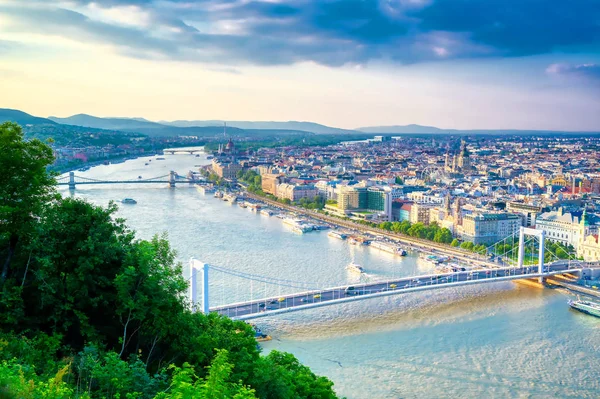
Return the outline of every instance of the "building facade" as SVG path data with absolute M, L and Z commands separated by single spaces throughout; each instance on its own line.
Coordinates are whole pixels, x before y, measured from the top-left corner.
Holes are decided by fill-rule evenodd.
M 472 241 L 475 245 L 484 244 L 491 244 L 500 241 L 505 238 L 512 235 L 517 235 L 522 224 L 520 216 L 508 213 L 491 213 L 475 212 L 475 213 L 464 215 L 462 221 L 462 239 L 466 241 Z

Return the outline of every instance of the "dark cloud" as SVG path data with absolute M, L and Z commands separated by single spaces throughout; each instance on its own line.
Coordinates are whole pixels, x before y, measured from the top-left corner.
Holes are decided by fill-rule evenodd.
M 589 63 L 587 64 L 579 64 L 575 65 L 571 64 L 566 64 L 553 64 L 549 66 L 546 70 L 547 73 L 554 76 L 569 77 L 573 77 L 589 79 L 595 80 L 600 82 L 600 64 Z
M 344 0 L 290 0 L 282 2 L 228 0 L 105 0 L 93 2 L 99 7 L 136 6 L 153 16 L 152 24 L 145 28 L 103 23 L 74 12 L 51 6 L 10 11 L 39 31 L 111 43 L 127 54 L 139 57 L 155 57 L 232 64 L 258 64 L 275 65 L 309 61 L 335 66 L 350 63 L 365 63 L 374 59 L 385 59 L 406 63 L 452 58 L 494 56 L 522 56 L 549 53 L 555 51 L 600 53 L 600 0 L 594 0 Z M 93 3 L 88 0 L 76 0 L 81 6 Z

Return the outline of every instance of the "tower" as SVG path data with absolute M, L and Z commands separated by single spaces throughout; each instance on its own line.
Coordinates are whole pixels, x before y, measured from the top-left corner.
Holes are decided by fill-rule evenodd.
M 457 198 L 454 204 L 454 212 L 455 224 L 458 225 L 462 225 L 462 215 L 461 202 L 461 198 Z
M 458 169 L 462 171 L 467 171 L 471 169 L 470 158 L 469 159 L 470 154 L 467 149 L 467 146 L 465 140 L 461 140 L 461 147 L 458 159 Z
M 448 218 L 452 215 L 451 204 L 451 197 L 449 193 L 446 195 L 445 202 L 445 217 Z

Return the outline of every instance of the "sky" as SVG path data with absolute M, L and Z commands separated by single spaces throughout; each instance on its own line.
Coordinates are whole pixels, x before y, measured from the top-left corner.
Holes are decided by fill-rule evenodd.
M 0 0 L 0 107 L 19 109 L 37 116 L 66 116 L 83 113 L 99 116 L 142 117 L 152 120 L 244 120 L 309 121 L 345 128 L 371 126 L 416 124 L 459 129 L 526 129 L 600 131 L 600 0 L 105 0 Z

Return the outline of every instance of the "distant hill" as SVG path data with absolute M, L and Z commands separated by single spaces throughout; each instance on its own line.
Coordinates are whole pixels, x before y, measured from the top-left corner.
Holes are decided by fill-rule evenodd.
M 418 125 L 414 124 L 408 125 L 399 125 L 385 126 L 363 127 L 356 129 L 356 130 L 367 133 L 375 133 L 373 134 L 382 133 L 402 133 L 407 134 L 411 133 L 422 134 L 450 133 L 457 133 L 457 130 L 447 129 L 442 129 L 435 127 Z
M 36 117 L 22 111 L 12 109 L 0 108 L 0 123 L 4 122 L 9 121 L 15 122 L 22 126 L 29 125 L 53 125 L 57 124 L 53 121 L 45 118 Z
M 318 134 L 353 134 L 360 133 L 353 130 L 342 129 L 311 122 L 293 121 L 282 122 L 268 121 L 226 121 L 228 127 L 234 127 L 242 129 L 265 130 L 298 131 L 308 132 Z M 179 120 L 175 121 L 160 121 L 159 124 L 182 127 L 199 126 L 223 126 L 225 121 L 219 120 L 194 120 L 192 121 Z
M 97 117 L 85 114 L 79 114 L 64 118 L 50 116 L 49 119 L 57 123 L 96 128 L 114 130 L 129 130 L 142 128 L 145 129 L 161 129 L 166 126 L 153 122 L 128 118 L 105 118 Z

